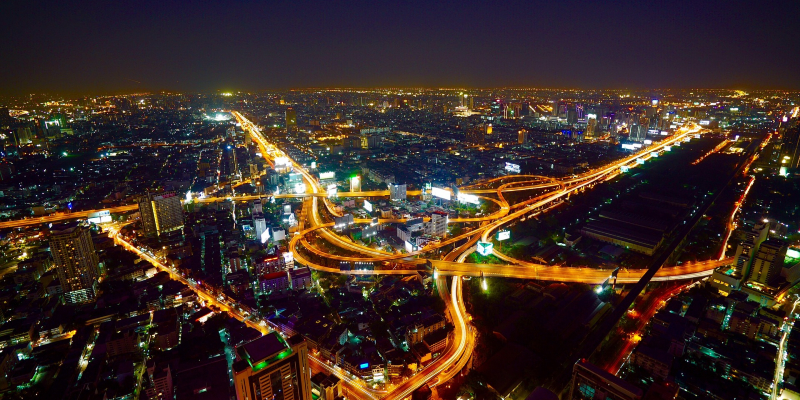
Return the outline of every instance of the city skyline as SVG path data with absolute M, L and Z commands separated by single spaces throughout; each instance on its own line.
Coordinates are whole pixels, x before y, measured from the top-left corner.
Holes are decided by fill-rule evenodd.
M 263 90 L 302 87 L 490 87 L 680 88 L 799 89 L 800 79 L 792 72 L 800 57 L 791 47 L 800 39 L 790 17 L 797 12 L 797 2 L 783 2 L 764 7 L 752 1 L 734 6 L 726 2 L 625 3 L 614 6 L 588 2 L 473 4 L 439 3 L 405 3 L 392 5 L 364 3 L 331 4 L 322 2 L 281 3 L 225 2 L 184 7 L 178 4 L 147 3 L 110 4 L 89 2 L 42 6 L 10 1 L 1 5 L 5 51 L 14 61 L 0 65 L 4 95 L 43 92 L 72 94 L 171 91 Z

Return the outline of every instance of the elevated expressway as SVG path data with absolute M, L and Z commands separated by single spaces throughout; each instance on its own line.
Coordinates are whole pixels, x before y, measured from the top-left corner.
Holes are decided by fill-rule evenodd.
M 359 245 L 332 232 L 333 223 L 325 222 L 319 212 L 318 202 L 320 198 L 331 216 L 340 216 L 314 177 L 300 165 L 290 160 L 295 170 L 303 174 L 307 189 L 306 193 L 276 195 L 277 198 L 304 197 L 304 221 L 310 225 L 293 236 L 289 243 L 289 249 L 299 263 L 324 272 L 359 275 L 382 274 L 406 275 L 421 269 L 433 268 L 438 290 L 445 302 L 451 320 L 455 328 L 452 342 L 444 354 L 406 381 L 396 386 L 389 385 L 388 390 L 377 390 L 312 356 L 312 362 L 338 376 L 353 396 L 362 399 L 405 399 L 417 388 L 426 383 L 433 385 L 446 381 L 459 373 L 470 358 L 475 339 L 464 305 L 462 294 L 462 276 L 499 277 L 593 283 L 601 283 L 609 277 L 611 270 L 560 267 L 517 260 L 495 250 L 495 255 L 508 264 L 479 264 L 462 262 L 473 251 L 478 240 L 487 240 L 496 229 L 527 214 L 544 212 L 572 194 L 620 174 L 620 168 L 650 157 L 650 152 L 656 152 L 701 131 L 698 126 L 680 131 L 660 143 L 614 163 L 582 174 L 560 179 L 529 175 L 520 175 L 496 178 L 461 187 L 460 192 L 478 195 L 482 200 L 494 203 L 497 209 L 492 214 L 479 217 L 449 219 L 450 223 L 477 222 L 481 224 L 478 228 L 410 253 L 392 253 Z M 718 266 L 730 264 L 730 258 L 661 268 L 653 280 L 667 280 L 688 279 L 707 276 Z M 93 210 L 12 221 L 0 222 L 0 228 L 11 228 L 87 217 Z M 233 112 L 235 117 L 261 148 L 263 156 L 274 155 L 283 156 L 283 152 L 268 142 L 255 125 L 238 112 Z M 331 244 L 361 256 L 346 256 L 330 254 L 311 243 L 307 237 L 313 234 Z M 340 261 L 377 263 L 376 268 L 342 270 L 339 266 L 322 265 L 313 259 Z M 503 193 L 531 190 L 550 190 L 510 206 Z M 619 270 L 617 282 L 622 283 L 635 283 L 645 273 L 644 269 Z M 201 203 L 223 201 L 246 201 L 258 199 L 264 196 L 215 197 L 192 200 Z M 420 257 L 425 254 L 463 241 L 442 260 Z M 364 192 L 340 192 L 340 197 L 374 197 L 389 196 L 389 191 L 368 191 Z M 113 213 L 132 211 L 138 207 L 134 204 L 106 209 Z M 406 222 L 402 219 L 379 220 L 380 223 Z M 446 276 L 453 276 L 449 291 Z M 381 264 L 393 264 L 395 268 L 381 268 Z M 371 223 L 371 220 L 358 219 L 355 223 Z M 129 250 L 144 254 L 128 244 Z M 226 305 L 225 309 L 233 309 L 232 305 Z M 495 195 L 496 199 L 482 195 Z M 233 314 L 241 319 L 246 316 Z M 210 301 L 207 295 L 200 296 Z M 201 289 L 190 285 L 196 291 Z
M 695 127 L 681 131 L 672 137 L 646 150 L 647 154 L 636 154 L 604 167 L 582 174 L 559 180 L 537 176 L 502 177 L 464 187 L 460 191 L 475 194 L 495 194 L 497 199 L 481 196 L 483 200 L 495 203 L 497 210 L 490 215 L 472 218 L 453 218 L 449 223 L 480 222 L 481 226 L 471 231 L 443 240 L 438 243 L 410 253 L 392 253 L 357 244 L 332 232 L 333 222 L 324 222 L 317 204 L 321 197 L 331 216 L 341 216 L 333 208 L 314 177 L 297 164 L 292 164 L 304 175 L 308 190 L 302 211 L 310 225 L 290 238 L 289 248 L 298 263 L 323 272 L 359 275 L 385 274 L 404 275 L 432 267 L 439 293 L 445 301 L 449 315 L 455 327 L 453 339 L 445 354 L 410 379 L 395 387 L 391 387 L 381 398 L 404 399 L 425 382 L 434 386 L 451 378 L 460 372 L 470 358 L 475 339 L 474 333 L 468 321 L 461 290 L 462 276 L 484 276 L 595 283 L 601 283 L 611 275 L 610 270 L 559 267 L 517 260 L 497 252 L 497 256 L 509 263 L 505 265 L 463 263 L 466 256 L 473 250 L 478 239 L 486 240 L 494 230 L 528 213 L 545 211 L 566 196 L 616 176 L 622 167 L 650 157 L 650 153 L 659 151 L 701 130 Z M 729 258 L 662 268 L 654 280 L 688 279 L 707 276 L 716 267 L 730 262 Z M 552 191 L 511 206 L 504 197 L 504 193 L 534 189 L 551 189 Z M 360 256 L 331 254 L 310 242 L 308 236 L 313 234 L 328 243 Z M 617 283 L 636 283 L 647 270 L 633 269 L 618 272 Z M 463 242 L 442 260 L 417 257 L 459 242 Z M 236 118 L 257 141 L 265 141 L 261 133 L 240 114 L 235 113 Z M 337 262 L 379 263 L 372 268 L 361 269 L 341 268 Z M 338 194 L 349 197 L 367 193 L 371 196 L 388 196 L 387 191 Z M 378 223 L 403 223 L 404 219 L 382 220 Z M 356 224 L 370 224 L 372 219 L 355 219 Z M 453 276 L 448 296 L 446 276 Z M 381 263 L 395 266 L 381 269 Z M 314 260 L 326 260 L 324 265 Z M 329 260 L 334 260 L 334 266 L 329 265 Z M 496 188 L 484 186 L 499 184 Z

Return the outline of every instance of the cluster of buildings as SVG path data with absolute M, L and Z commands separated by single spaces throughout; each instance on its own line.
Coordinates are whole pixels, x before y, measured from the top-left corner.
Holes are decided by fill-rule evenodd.
M 779 221 L 764 219 L 736 231 L 732 239 L 736 246 L 733 256 L 734 260 L 731 265 L 718 268 L 713 273 L 710 279 L 711 284 L 722 293 L 727 295 L 739 291 L 746 293 L 754 300 L 772 305 L 781 298 L 786 291 L 800 280 L 800 252 L 796 249 L 789 247 L 789 243 L 785 239 L 787 226 Z

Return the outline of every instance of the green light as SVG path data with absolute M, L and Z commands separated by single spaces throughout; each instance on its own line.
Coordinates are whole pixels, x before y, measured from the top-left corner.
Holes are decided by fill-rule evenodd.
M 286 349 L 272 358 L 263 361 L 259 363 L 254 366 L 251 365 L 253 372 L 260 370 L 275 362 L 285 358 L 292 353 L 292 349 Z

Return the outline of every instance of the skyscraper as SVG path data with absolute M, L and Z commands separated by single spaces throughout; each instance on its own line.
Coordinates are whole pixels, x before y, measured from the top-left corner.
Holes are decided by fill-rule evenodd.
M 236 348 L 236 360 L 233 364 L 233 372 L 237 400 L 311 400 L 310 368 L 308 362 L 307 345 L 300 335 L 295 335 L 285 341 L 278 333 L 273 332 Z
M 153 193 L 148 193 L 140 199 L 139 206 L 143 228 L 146 235 L 155 236 L 159 236 L 165 233 L 180 230 L 184 225 L 184 220 L 183 209 L 180 197 L 173 191 L 170 191 L 157 194 Z
M 521 129 L 518 133 L 518 144 L 523 145 L 527 143 L 528 139 L 528 134 L 527 130 L 523 129 Z
M 71 303 L 82 303 L 94 299 L 95 287 L 99 273 L 98 268 L 99 259 L 96 253 L 88 228 L 75 224 L 56 228 L 51 231 L 49 243 L 59 279 L 64 291 L 66 300 Z
M 360 192 L 361 190 L 361 177 L 359 176 L 352 176 L 350 180 L 350 192 Z
M 773 279 L 779 274 L 784 263 L 788 247 L 786 243 L 780 240 L 774 239 L 769 239 L 760 245 L 756 256 L 753 261 L 749 277 L 749 281 L 756 282 L 766 285 L 770 285 Z
M 297 119 L 296 112 L 292 107 L 288 107 L 286 111 L 285 116 L 285 123 L 287 130 L 288 131 L 292 131 L 296 129 L 297 127 Z
M 394 201 L 402 200 L 406 200 L 407 196 L 407 184 L 389 184 L 390 195 L 390 199 Z
M 735 274 L 741 278 L 747 274 L 752 259 L 755 254 L 755 251 L 767 237 L 769 233 L 769 222 L 763 221 L 754 225 L 750 231 L 745 231 L 743 239 L 738 245 L 734 255 L 735 262 L 734 266 Z

